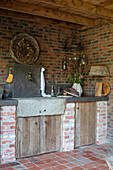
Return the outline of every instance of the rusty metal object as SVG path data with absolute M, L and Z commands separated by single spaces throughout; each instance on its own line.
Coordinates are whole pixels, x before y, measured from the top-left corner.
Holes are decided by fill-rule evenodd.
M 19 34 L 12 39 L 10 43 L 10 48 L 9 48 L 11 56 L 17 63 L 22 63 L 20 64 L 24 63 L 31 64 L 35 62 L 36 62 L 36 61 L 39 57 L 39 46 L 36 40 L 31 36 L 28 34 L 23 33 Z

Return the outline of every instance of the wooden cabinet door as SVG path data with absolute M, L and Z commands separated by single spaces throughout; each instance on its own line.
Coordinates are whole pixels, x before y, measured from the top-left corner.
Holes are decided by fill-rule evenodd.
M 61 116 L 59 115 L 57 116 L 49 116 L 41 117 L 41 125 L 42 123 L 40 130 L 42 135 L 40 139 L 41 139 L 41 153 L 49 152 L 53 151 L 57 151 L 61 149 Z
M 77 147 L 81 146 L 95 143 L 95 120 L 96 106 L 96 102 L 83 102 L 79 103 L 76 103 L 75 120 L 75 147 Z
M 17 136 L 16 143 L 16 156 L 17 158 L 33 155 L 35 155 L 40 152 L 40 124 L 39 117 L 33 117 L 29 118 L 19 118 L 17 119 L 17 123 L 16 138 Z
M 40 153 L 50 152 L 53 151 L 57 151 L 61 149 L 61 116 L 59 115 L 57 116 L 41 116 L 37 117 L 21 118 L 17 118 L 17 122 L 16 137 L 16 157 L 19 158 L 27 156 L 36 155 Z

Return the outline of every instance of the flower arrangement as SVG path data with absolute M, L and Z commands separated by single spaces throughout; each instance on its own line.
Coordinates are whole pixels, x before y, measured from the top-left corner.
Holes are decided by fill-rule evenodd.
M 69 81 L 73 83 L 78 83 L 76 84 L 83 83 L 84 82 L 83 77 L 83 75 L 78 72 L 76 74 L 70 73 L 69 77 Z
M 82 70 L 81 72 L 81 68 L 76 69 L 78 68 L 74 69 L 69 73 L 69 81 L 73 83 L 78 83 L 76 84 L 83 83 L 84 82 L 83 77 L 84 79 L 84 74 Z
M 70 88 L 66 88 L 64 91 L 66 95 L 69 94 L 73 96 L 79 97 L 77 96 L 79 96 L 79 92 L 75 89 L 72 87 Z
M 83 83 L 84 82 L 84 78 L 86 74 L 85 71 L 85 67 L 83 66 L 86 66 L 86 62 L 85 61 L 84 62 L 85 58 L 76 58 L 75 56 L 74 61 L 72 58 L 68 65 L 68 70 L 69 74 L 68 78 L 69 76 L 69 81 L 73 83 L 78 83 L 76 84 Z

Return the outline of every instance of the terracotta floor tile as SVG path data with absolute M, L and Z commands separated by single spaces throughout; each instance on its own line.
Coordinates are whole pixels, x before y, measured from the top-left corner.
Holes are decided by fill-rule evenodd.
M 25 163 L 24 166 L 27 167 L 33 167 L 35 165 L 32 163 Z
M 44 161 L 44 163 L 49 163 L 53 161 L 54 160 L 56 159 L 47 159 L 42 161 Z
M 94 153 L 91 151 L 82 151 L 85 153 Z
M 67 159 L 72 157 L 70 155 L 66 155 L 61 157 L 64 159 Z
M 18 162 L 12 162 L 8 164 L 11 166 L 15 166 L 22 165 Z
M 38 162 L 34 162 L 34 164 L 38 165 L 38 166 L 46 163 L 43 162 L 45 161 L 36 161 Z
M 74 157 L 79 156 L 77 154 L 73 153 L 69 155 L 72 157 Z
M 57 162 L 61 164 L 65 164 L 70 163 L 68 161 L 64 160 L 60 160 Z
M 86 169 L 89 170 L 99 170 L 99 168 L 88 168 L 90 169 Z
M 24 166 L 16 166 L 12 168 L 15 170 L 20 170 L 29 169 L 24 167 Z
M 51 167 L 49 164 L 40 164 L 39 167 L 41 169 L 45 169 Z
M 65 165 L 69 168 L 72 168 L 78 166 L 72 163 L 68 163 Z
M 61 170 L 66 169 L 68 168 L 64 165 L 61 165 L 54 168 L 57 170 Z
M 52 167 L 55 167 L 60 165 L 60 163 L 55 161 L 51 162 L 48 164 Z
M 54 170 L 54 167 L 48 167 L 50 168 L 46 168 L 45 170 Z
M 96 168 L 99 168 L 101 170 L 109 170 L 109 167 L 102 165 L 101 165 Z
M 36 157 L 30 157 L 27 159 L 31 162 L 34 162 L 39 161 L 41 160 Z
M 37 158 L 41 160 L 48 159 L 48 156 L 45 154 L 38 156 Z
M 11 166 L 8 164 L 2 164 L 1 166 L 0 164 L 0 169 L 2 168 L 6 168 Z
M 83 168 L 79 166 L 72 168 L 72 170 L 83 170 Z
M 56 155 L 61 157 L 65 155 L 65 153 L 59 152 L 60 153 L 56 153 Z
M 96 161 L 101 164 L 106 164 L 106 161 L 104 160 L 98 160 L 100 161 Z
M 40 170 L 40 168 L 35 166 L 30 168 L 28 169 L 30 170 Z
M 75 152 L 75 153 L 80 151 L 78 150 L 80 149 L 76 149 L 71 152 Z
M 89 154 L 85 154 L 81 156 L 88 158 L 92 158 L 93 156 Z
M 10 167 L 6 168 L 0 168 L 2 170 L 14 170 L 14 168 Z
M 100 163 L 96 162 L 93 162 L 86 164 L 80 167 L 86 168 L 84 169 L 95 167 L 100 165 Z
M 109 145 L 108 144 L 102 145 L 96 145 L 96 144 L 94 145 L 86 146 L 78 148 L 72 151 L 60 152 L 56 152 L 43 154 L 35 156 L 27 157 L 28 158 L 17 159 L 17 161 L 7 164 L 0 165 L 0 169 L 3 170 L 44 170 L 108 170 L 108 166 L 107 165 L 104 157 L 106 149 Z
M 60 161 L 64 159 L 65 158 L 57 157 L 51 160 L 54 161 Z
M 89 159 L 93 161 L 99 161 L 101 160 L 95 157 L 90 157 Z
M 18 161 L 18 159 L 16 160 L 22 164 L 26 163 L 30 163 L 31 162 L 27 159 L 19 159 Z

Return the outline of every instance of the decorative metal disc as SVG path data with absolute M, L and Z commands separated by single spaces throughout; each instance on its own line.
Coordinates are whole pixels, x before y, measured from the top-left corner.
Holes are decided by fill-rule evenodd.
M 20 64 L 24 63 L 31 64 L 35 62 L 39 57 L 39 46 L 36 40 L 31 36 L 27 34 L 23 33 L 19 34 L 12 39 L 10 43 L 10 51 L 11 57 L 18 63 L 22 63 Z

